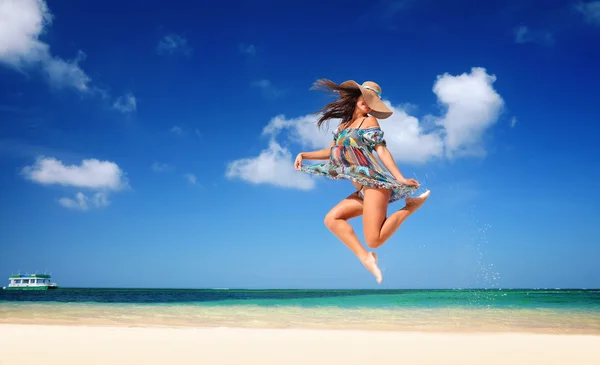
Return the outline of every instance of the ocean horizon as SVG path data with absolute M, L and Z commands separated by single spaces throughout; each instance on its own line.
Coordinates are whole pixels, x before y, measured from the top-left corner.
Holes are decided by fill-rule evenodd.
M 350 289 L 238 289 L 224 288 L 202 289 L 178 288 L 59 288 L 45 291 L 1 291 L 0 296 L 0 323 L 191 327 L 301 328 L 362 329 L 404 331 L 504 331 L 585 334 L 600 334 L 600 289 Z

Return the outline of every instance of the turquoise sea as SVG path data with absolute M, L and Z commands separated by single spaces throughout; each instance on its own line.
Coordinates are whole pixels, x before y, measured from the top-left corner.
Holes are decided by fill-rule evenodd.
M 600 290 L 499 289 L 487 290 L 251 290 L 229 289 L 198 290 L 188 289 L 98 289 L 65 288 L 48 291 L 0 291 L 0 323 L 70 324 L 91 325 L 201 327 L 314 328 L 431 331 L 518 331 L 556 333 L 589 333 L 600 334 Z

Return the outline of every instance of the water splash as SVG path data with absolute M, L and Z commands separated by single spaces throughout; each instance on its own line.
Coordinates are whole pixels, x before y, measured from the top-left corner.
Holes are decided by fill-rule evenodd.
M 477 265 L 477 283 L 480 288 L 490 289 L 499 288 L 499 282 L 500 274 L 493 269 L 494 264 L 486 262 L 486 256 L 482 246 L 486 247 L 489 243 L 486 233 L 492 227 L 491 224 L 485 224 L 480 229 L 479 227 L 476 248 L 478 256 Z
M 497 298 L 505 295 L 505 293 L 501 293 L 500 280 L 500 273 L 495 270 L 494 263 L 489 261 L 487 256 L 486 249 L 489 245 L 489 240 L 487 234 L 491 229 L 492 225 L 488 223 L 480 224 L 479 220 L 475 218 L 475 223 L 479 226 L 474 229 L 475 235 L 472 240 L 471 246 L 475 252 L 476 258 L 476 262 L 473 268 L 475 275 L 475 286 L 486 291 L 474 291 L 471 304 L 477 306 L 484 306 L 488 308 L 492 308 Z

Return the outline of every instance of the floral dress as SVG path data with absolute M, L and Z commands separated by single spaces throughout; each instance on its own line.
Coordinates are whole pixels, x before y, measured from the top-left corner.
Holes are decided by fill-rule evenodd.
M 397 181 L 374 152 L 375 146 L 379 144 L 386 145 L 383 131 L 378 127 L 372 127 L 361 129 L 360 125 L 356 128 L 336 129 L 333 133 L 334 144 L 330 151 L 330 158 L 328 162 L 302 166 L 300 171 L 316 175 L 324 176 L 334 179 L 345 179 L 353 181 L 361 185 L 378 188 L 391 189 L 392 193 L 389 199 L 389 203 L 408 197 L 418 189 L 417 187 L 404 185 Z M 358 193 L 359 197 L 364 199 L 362 188 Z

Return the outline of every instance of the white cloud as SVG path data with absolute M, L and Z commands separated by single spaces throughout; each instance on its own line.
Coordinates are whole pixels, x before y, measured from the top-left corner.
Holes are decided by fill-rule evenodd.
M 416 117 L 411 116 L 401 108 L 394 108 L 389 102 L 387 106 L 395 112 L 390 118 L 380 121 L 380 124 L 389 149 L 397 162 L 418 164 L 423 163 L 433 158 L 440 157 L 443 151 L 443 142 L 439 131 L 434 131 L 426 132 L 422 125 Z
M 487 74 L 484 68 L 473 68 L 470 73 L 454 76 L 447 74 L 439 75 L 432 89 L 444 109 L 445 114 L 439 117 L 428 115 L 421 121 L 408 113 L 406 109 L 415 110 L 416 106 L 394 106 L 388 101 L 384 101 L 394 112 L 391 117 L 379 121 L 389 148 L 397 163 L 422 164 L 434 159 L 446 157 L 450 158 L 469 155 L 483 155 L 485 151 L 482 140 L 485 132 L 496 122 L 504 101 L 491 85 L 495 82 L 495 76 Z M 282 138 L 307 150 L 325 149 L 332 141 L 332 132 L 339 123 L 339 120 L 330 120 L 330 127 L 319 130 L 315 124 L 320 115 L 310 114 L 296 118 L 287 119 L 282 114 L 272 118 L 261 133 L 270 138 L 268 147 L 257 156 L 244 158 L 230 162 L 226 170 L 226 176 L 231 179 L 236 178 L 255 184 L 267 183 L 277 186 L 307 190 L 314 187 L 314 182 L 310 175 L 296 171 L 293 167 L 293 154 L 278 142 Z
M 0 3 L 0 61 L 17 66 L 22 62 L 39 60 L 41 57 L 48 56 L 48 45 L 38 40 L 38 38 L 45 26 L 51 23 L 52 17 L 44 0 L 24 0 L 18 1 L 2 0 Z
M 319 149 L 326 147 L 332 142 L 333 135 L 331 129 L 323 125 L 322 129 L 316 129 L 315 121 L 320 116 L 312 114 L 298 117 L 299 118 L 286 119 L 284 115 L 279 115 L 273 118 L 263 129 L 263 135 L 268 135 L 275 137 L 283 130 L 288 130 L 290 139 L 302 145 L 310 148 Z M 337 121 L 330 121 L 330 126 Z
M 180 135 L 183 133 L 183 129 L 181 127 L 177 126 L 173 126 L 170 130 L 171 132 L 175 134 Z
M 193 185 L 196 185 L 197 183 L 197 179 L 195 175 L 191 173 L 188 173 L 184 174 L 184 176 L 189 183 Z
M 580 12 L 584 17 L 585 21 L 591 24 L 600 25 L 600 1 L 591 1 L 586 3 L 582 2 L 578 2 L 575 6 L 576 11 Z
M 44 61 L 42 64 L 43 69 L 46 73 L 49 81 L 53 87 L 60 88 L 72 87 L 81 92 L 86 92 L 90 91 L 90 86 L 91 80 L 83 70 L 79 66 L 80 62 L 85 59 L 86 55 L 82 51 L 78 51 L 77 57 L 75 59 L 67 61 L 61 59 L 57 57 L 53 57 L 49 60 Z
M 116 163 L 94 159 L 83 160 L 80 165 L 65 165 L 63 162 L 51 157 L 47 158 L 40 156 L 33 165 L 24 167 L 21 172 L 25 178 L 34 182 L 44 185 L 52 185 L 54 184 L 69 187 L 85 188 L 96 192 L 89 199 L 82 191 L 76 194 L 74 199 L 64 197 L 59 199 L 59 204 L 67 208 L 76 209 L 85 211 L 92 207 L 103 207 L 109 204 L 108 196 L 110 191 L 119 191 L 129 186 L 125 174 Z
M 160 39 L 156 49 L 157 53 L 161 55 L 168 54 L 173 54 L 177 52 L 180 52 L 186 55 L 191 55 L 192 50 L 189 46 L 186 38 L 182 36 L 177 34 L 172 33 L 164 36 Z
M 77 210 L 86 211 L 90 209 L 91 207 L 95 208 L 99 208 L 104 207 L 109 205 L 108 194 L 105 192 L 97 192 L 92 196 L 88 198 L 84 193 L 79 192 L 75 195 L 75 199 L 65 197 L 59 198 L 59 204 L 67 208 Z
M 171 167 L 167 164 L 158 162 L 154 162 L 151 166 L 151 169 L 155 172 L 165 172 L 171 169 Z
M 64 60 L 51 54 L 49 45 L 43 42 L 39 38 L 44 31 L 46 26 L 50 25 L 52 21 L 52 16 L 44 0 L 0 0 L 0 62 L 22 71 L 27 68 L 38 66 L 46 75 L 51 85 L 58 88 L 67 87 L 72 87 L 82 92 L 90 91 L 90 79 L 87 75 L 79 66 L 79 62 L 85 59 L 85 55 L 81 50 L 73 60 Z
M 284 91 L 278 88 L 269 80 L 263 79 L 264 80 L 259 80 L 252 83 L 251 85 L 260 89 L 264 97 L 268 99 L 275 99 L 283 95 Z
M 515 127 L 517 122 L 517 118 L 516 117 L 513 117 L 511 118 L 510 127 L 513 128 Z
M 305 174 L 299 172 L 294 169 L 292 155 L 288 149 L 281 147 L 273 138 L 269 143 L 269 147 L 261 152 L 259 156 L 251 158 L 240 159 L 229 163 L 226 170 L 226 177 L 230 179 L 238 178 L 251 183 L 256 184 L 268 183 L 276 186 L 306 190 L 314 188 L 314 181 Z
M 0 0 L 0 63 L 23 73 L 32 70 L 42 72 L 50 86 L 57 89 L 70 88 L 82 93 L 98 95 L 103 98 L 109 97 L 106 91 L 92 85 L 92 80 L 84 70 L 80 67 L 80 63 L 85 60 L 86 56 L 84 52 L 79 50 L 73 59 L 64 59 L 51 53 L 49 44 L 43 42 L 40 38 L 51 24 L 53 17 L 47 5 L 46 0 Z
M 446 109 L 446 114 L 435 123 L 442 127 L 445 133 L 444 142 L 445 152 L 448 157 L 473 154 L 478 155 L 484 154 L 485 150 L 482 144 L 482 137 L 485 131 L 495 123 L 503 106 L 504 101 L 491 85 L 496 81 L 496 76 L 487 74 L 484 68 L 473 68 L 469 74 L 464 73 L 458 76 L 446 74 L 439 76 L 433 90 L 439 101 Z
M 531 43 L 542 44 L 540 45 L 550 46 L 554 44 L 554 37 L 552 33 L 546 30 L 532 30 L 526 26 L 520 26 L 514 29 L 515 43 L 520 44 Z
M 123 96 L 121 96 L 114 102 L 113 107 L 114 108 L 124 113 L 134 112 L 137 108 L 137 103 L 136 99 L 134 95 L 130 93 L 127 94 Z
M 22 173 L 26 178 L 35 182 L 46 185 L 55 184 L 66 186 L 80 187 L 94 189 L 119 190 L 129 186 L 124 173 L 116 163 L 108 161 L 102 161 L 95 159 L 87 159 L 82 161 L 81 165 L 64 165 L 62 161 L 50 157 L 48 158 L 38 158 L 34 165 L 24 167 Z

